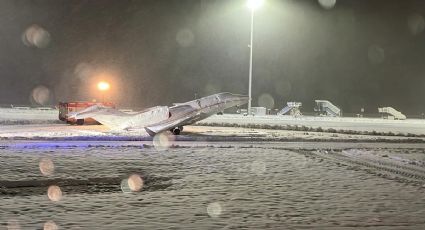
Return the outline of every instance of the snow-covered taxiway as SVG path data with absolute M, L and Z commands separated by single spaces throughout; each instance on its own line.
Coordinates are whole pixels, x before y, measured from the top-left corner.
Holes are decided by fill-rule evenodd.
M 85 126 L 70 126 L 63 124 L 51 124 L 47 116 L 35 122 L 16 117 L 2 124 L 37 124 L 25 125 L 0 125 L 0 203 L 0 228 L 11 229 L 227 229 L 351 229 L 358 228 L 385 229 L 425 229 L 425 141 L 423 136 L 377 136 L 354 134 L 227 127 L 201 126 L 187 126 L 181 136 L 161 135 L 151 138 L 142 130 L 133 130 L 129 132 L 114 132 L 101 125 Z M 140 191 L 134 193 L 130 188 L 136 184 L 140 186 Z M 218 120 L 210 120 L 212 125 Z

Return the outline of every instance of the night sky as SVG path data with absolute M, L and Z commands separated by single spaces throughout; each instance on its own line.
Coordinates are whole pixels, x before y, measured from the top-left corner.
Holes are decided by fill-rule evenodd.
M 248 94 L 250 11 L 242 0 L 163 0 L 141 1 L 111 0 L 46 0 L 40 1 L 0 0 L 0 104 L 33 105 L 38 104 L 53 105 L 59 101 L 100 99 L 101 95 L 95 88 L 97 80 L 108 80 L 112 85 L 111 89 L 104 97 L 116 103 L 121 107 L 146 107 L 190 100 L 196 96 L 202 96 L 223 91 L 244 94 Z M 341 107 L 345 113 L 358 113 L 363 106 L 367 113 L 377 113 L 377 106 L 392 106 L 409 115 L 418 115 L 425 112 L 425 0 L 336 0 L 335 6 L 328 9 L 320 5 L 317 0 L 267 0 L 262 8 L 255 12 L 253 60 L 253 106 L 270 104 L 273 97 L 275 108 L 280 108 L 288 101 L 301 101 L 305 111 L 313 111 L 314 99 L 326 99 Z

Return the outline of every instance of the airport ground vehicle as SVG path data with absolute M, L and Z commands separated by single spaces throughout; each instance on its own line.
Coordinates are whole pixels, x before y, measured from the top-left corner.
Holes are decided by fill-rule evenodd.
M 60 102 L 58 106 L 59 112 L 59 120 L 64 121 L 68 124 L 75 124 L 79 125 L 90 124 L 98 124 L 98 122 L 93 119 L 89 118 L 79 119 L 70 118 L 70 114 L 75 113 L 73 112 L 78 112 L 87 108 L 94 105 L 101 105 L 113 108 L 115 108 L 114 104 L 110 102 L 93 102 L 82 101 L 78 102 Z

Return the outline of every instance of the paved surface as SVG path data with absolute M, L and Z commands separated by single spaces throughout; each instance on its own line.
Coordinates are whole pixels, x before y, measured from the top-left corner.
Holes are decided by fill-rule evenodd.
M 172 148 L 167 145 L 154 147 L 151 142 L 62 142 L 14 142 L 0 143 L 0 203 L 0 228 L 19 226 L 23 229 L 41 229 L 45 226 L 56 226 L 62 229 L 242 229 L 348 229 L 362 227 L 373 229 L 421 229 L 425 227 L 425 199 L 422 172 L 425 153 L 422 144 L 413 145 L 337 143 L 322 143 L 315 148 L 314 143 L 204 143 L 182 142 Z M 140 192 L 128 193 L 120 182 L 133 173 L 143 176 L 145 184 Z M 410 168 L 419 167 L 415 178 L 403 173 L 406 169 L 391 171 L 394 165 Z M 56 185 L 62 190 L 62 196 L 47 197 L 48 185 Z M 366 164 L 370 159 L 390 161 L 390 166 L 384 164 L 384 169 Z M 53 171 L 48 167 L 40 172 L 40 162 L 51 162 L 55 165 Z

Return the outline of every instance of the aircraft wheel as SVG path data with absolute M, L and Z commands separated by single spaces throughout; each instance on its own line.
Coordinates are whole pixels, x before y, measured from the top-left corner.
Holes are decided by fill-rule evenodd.
M 181 131 L 180 127 L 176 127 L 170 130 L 174 135 L 179 135 Z

